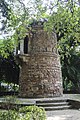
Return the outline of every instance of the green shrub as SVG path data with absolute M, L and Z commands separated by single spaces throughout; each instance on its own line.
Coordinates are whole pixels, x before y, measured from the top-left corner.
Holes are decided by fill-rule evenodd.
M 23 117 L 21 120 L 46 120 L 46 115 L 45 111 L 42 107 L 32 106 L 30 106 L 26 107 L 28 106 L 20 108 L 19 112 L 20 112 Z
M 6 96 L 5 98 L 4 96 L 4 101 L 9 104 L 12 103 L 18 103 L 18 101 L 16 97 L 17 96 Z
M 27 107 L 23 107 L 18 110 L 20 111 L 12 110 L 0 111 L 0 120 L 46 120 L 46 116 L 45 111 L 42 107 L 32 106 L 25 106 Z
M 17 96 L 6 96 L 5 98 L 4 96 L 3 105 L 2 103 L 2 108 L 5 108 L 7 110 L 14 109 L 15 110 L 19 108 L 19 106 L 17 105 L 19 102 L 19 100 L 15 97 Z
M 19 106 L 14 106 L 14 104 L 18 103 L 18 102 L 15 96 L 9 96 L 5 97 L 4 101 L 4 105 L 5 109 L 8 109 L 4 111 L 0 111 L 0 120 L 46 120 L 46 115 L 45 111 L 42 107 L 34 106 L 28 106 L 20 108 L 17 107 Z M 12 109 L 14 110 L 9 110 Z
M 18 120 L 19 118 L 19 114 L 15 111 L 9 110 L 7 111 L 0 111 L 0 120 Z

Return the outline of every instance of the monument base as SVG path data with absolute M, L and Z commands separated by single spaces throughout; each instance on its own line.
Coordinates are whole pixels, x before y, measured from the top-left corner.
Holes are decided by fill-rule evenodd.
M 61 70 L 59 56 L 56 54 L 54 54 L 46 52 L 44 53 L 40 53 L 36 54 L 38 53 L 31 55 L 32 54 L 28 55 L 19 55 L 19 59 L 21 62 L 20 80 L 19 82 L 20 88 L 19 95 L 20 97 L 31 98 L 42 98 L 46 97 L 47 98 L 49 97 L 62 96 L 63 93 L 62 80 Z

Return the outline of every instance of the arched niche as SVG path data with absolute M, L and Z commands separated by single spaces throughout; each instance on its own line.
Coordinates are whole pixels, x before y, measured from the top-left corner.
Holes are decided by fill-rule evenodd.
M 24 39 L 24 54 L 28 54 L 28 44 L 29 38 L 26 34 L 26 37 Z

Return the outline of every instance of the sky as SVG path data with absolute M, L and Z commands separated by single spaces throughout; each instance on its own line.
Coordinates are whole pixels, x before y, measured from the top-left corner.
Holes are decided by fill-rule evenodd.
M 30 5 L 30 3 L 31 1 L 35 1 L 34 0 L 23 0 L 25 5 L 26 6 Z M 51 1 L 55 2 L 55 0 L 43 0 L 44 5 L 45 4 L 48 4 L 49 5 Z M 6 34 L 5 34 L 0 31 L 0 39 L 2 39 L 8 35 Z M 0 14 L 0 30 L 2 27 L 2 22 L 1 24 L 2 19 L 6 19 L 2 17 L 1 16 L 1 12 Z M 8 33 L 11 34 L 11 32 Z M 30 2 L 29 2 L 29 1 L 30 1 Z
M 43 0 L 44 5 L 47 4 L 48 4 L 48 5 L 52 2 L 56 4 L 57 0 Z M 35 1 L 33 0 L 23 0 L 25 5 L 28 6 L 29 6 L 31 1 Z M 2 34 L 0 31 L 0 38 L 1 40 L 4 36 L 8 36 L 6 34 Z M 0 28 L 1 30 L 2 26 L 1 20 L 4 18 L 1 18 L 1 12 L 0 14 Z M 79 0 L 74 0 L 77 1 Z M 9 34 L 11 34 L 10 32 Z M 16 1 L 17 0 L 15 0 L 15 1 Z M 63 1 L 64 1 L 65 0 L 63 0 Z M 29 3 L 29 1 L 30 1 L 30 2 Z M 56 12 L 56 9 L 55 10 Z M 2 38 L 2 36 L 3 36 L 3 37 Z

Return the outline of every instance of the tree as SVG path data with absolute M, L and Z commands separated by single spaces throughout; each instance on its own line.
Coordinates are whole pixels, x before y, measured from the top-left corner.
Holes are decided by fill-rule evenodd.
M 1 18 L 1 22 L 2 26 L 0 30 L 1 30 L 1 35 L 3 36 L 0 41 L 0 53 L 3 57 L 7 57 L 9 55 L 7 51 L 6 53 L 6 47 L 10 53 L 11 52 L 12 52 L 16 44 L 18 44 L 17 42 L 18 38 L 23 38 L 25 36 L 26 30 L 26 26 L 25 22 L 27 21 L 28 17 L 27 19 L 28 15 L 28 11 L 27 7 L 25 10 L 25 7 L 24 3 L 20 0 L 16 0 L 18 1 L 14 0 L 16 1 L 14 3 L 13 0 L 9 1 L 11 0 L 8 0 L 6 3 L 6 0 L 1 0 L 0 9 Z M 17 12 L 14 12 L 15 11 Z M 26 18 L 26 21 L 25 20 Z
M 6 58 L 2 58 L 4 57 L 0 56 L 0 80 L 5 80 L 6 83 L 11 83 L 18 84 L 19 80 L 19 66 L 20 65 L 16 64 L 14 57 L 15 56 L 11 53 L 9 53 L 10 55 Z
M 80 9 L 79 5 L 80 5 L 78 0 L 74 1 L 75 0 L 57 0 L 54 2 L 44 2 L 41 0 L 39 0 L 29 1 L 27 6 L 25 6 L 24 1 L 20 0 L 16 0 L 15 2 L 12 0 L 6 0 L 9 2 L 5 2 L 5 0 L 3 0 L 5 4 L 8 4 L 5 6 L 8 6 L 8 9 L 5 10 L 3 6 L 0 6 L 4 9 L 1 12 L 5 13 L 6 17 L 6 23 L 7 27 L 5 27 L 7 31 L 14 30 L 13 34 L 10 36 L 6 38 L 9 39 L 5 42 L 9 41 L 8 48 L 12 45 L 12 49 L 8 49 L 10 53 L 10 50 L 13 50 L 14 46 L 16 41 L 16 44 L 18 39 L 22 39 L 25 37 L 28 30 L 28 26 L 34 19 L 37 20 L 41 19 L 42 17 L 43 19 L 46 18 L 48 22 L 44 23 L 44 29 L 48 31 L 49 33 L 52 31 L 54 31 L 57 35 L 58 44 L 58 48 L 61 59 L 62 68 L 63 76 L 63 78 L 64 82 L 67 77 L 67 81 L 70 80 L 74 83 L 76 83 L 76 86 L 78 86 L 79 80 L 80 79 L 79 76 L 77 78 L 75 82 L 74 78 L 76 77 L 70 77 L 73 75 L 71 75 L 73 67 L 75 68 L 75 71 L 73 76 L 76 76 L 76 71 L 78 75 L 78 72 L 76 66 L 74 66 L 75 59 L 76 58 L 80 59 L 79 58 L 79 54 L 76 53 L 76 47 L 79 46 L 80 42 Z M 5 48 L 6 47 L 7 43 L 6 45 L 3 44 L 5 43 L 3 39 L 0 46 L 3 45 L 5 46 L 5 47 L 2 47 L 1 46 L 0 53 L 1 55 L 5 57 L 7 56 L 6 53 L 8 54 Z M 78 64 L 78 63 L 79 62 L 75 63 Z M 65 74 L 64 72 L 65 69 Z M 12 8 L 13 6 L 13 10 Z M 75 56 L 74 54 L 75 52 Z M 73 57 L 74 59 L 72 59 Z M 78 84 L 77 82 L 78 80 Z M 23 9 L 20 9 L 21 8 Z M 16 11 L 18 12 L 15 12 Z M 1 52 L 2 51 L 4 52 Z
M 11 40 L 16 41 L 19 39 L 17 38 L 23 39 L 26 35 L 28 25 L 33 21 L 33 19 L 39 20 L 41 18 L 47 18 L 48 21 L 47 24 L 44 25 L 46 26 L 45 29 L 47 29 L 49 31 L 53 30 L 54 27 L 54 30 L 57 34 L 57 36 L 59 43 L 60 48 L 62 49 L 61 46 L 61 44 L 65 42 L 66 44 L 64 45 L 68 45 L 67 44 L 65 41 L 70 42 L 69 44 L 73 44 L 73 41 L 75 42 L 74 44 L 78 45 L 77 44 L 77 43 L 80 38 L 79 32 L 80 26 L 79 24 L 80 20 L 79 13 L 80 15 L 80 9 L 77 4 L 78 4 L 78 1 L 71 0 L 65 1 L 67 0 L 61 1 L 63 0 L 57 0 L 56 2 L 52 2 L 52 0 L 49 4 L 49 2 L 46 3 L 41 0 L 35 0 L 30 2 L 29 0 L 28 4 L 30 5 L 25 6 L 24 1 L 20 0 L 16 0 L 14 3 L 13 0 L 8 0 L 8 2 L 4 1 L 6 0 L 1 0 L 1 13 L 3 13 L 2 16 L 4 16 L 5 14 L 6 20 L 6 24 L 5 29 L 4 31 L 8 32 L 12 30 L 12 31 L 14 30 L 13 34 L 6 38 L 8 39 L 10 38 Z M 71 39 L 70 41 L 70 37 L 74 37 L 72 41 Z M 22 10 L 21 8 L 22 6 Z M 75 37 L 75 41 L 74 39 Z M 67 38 L 69 39 L 66 39 Z M 71 48 L 71 45 L 70 46 Z

